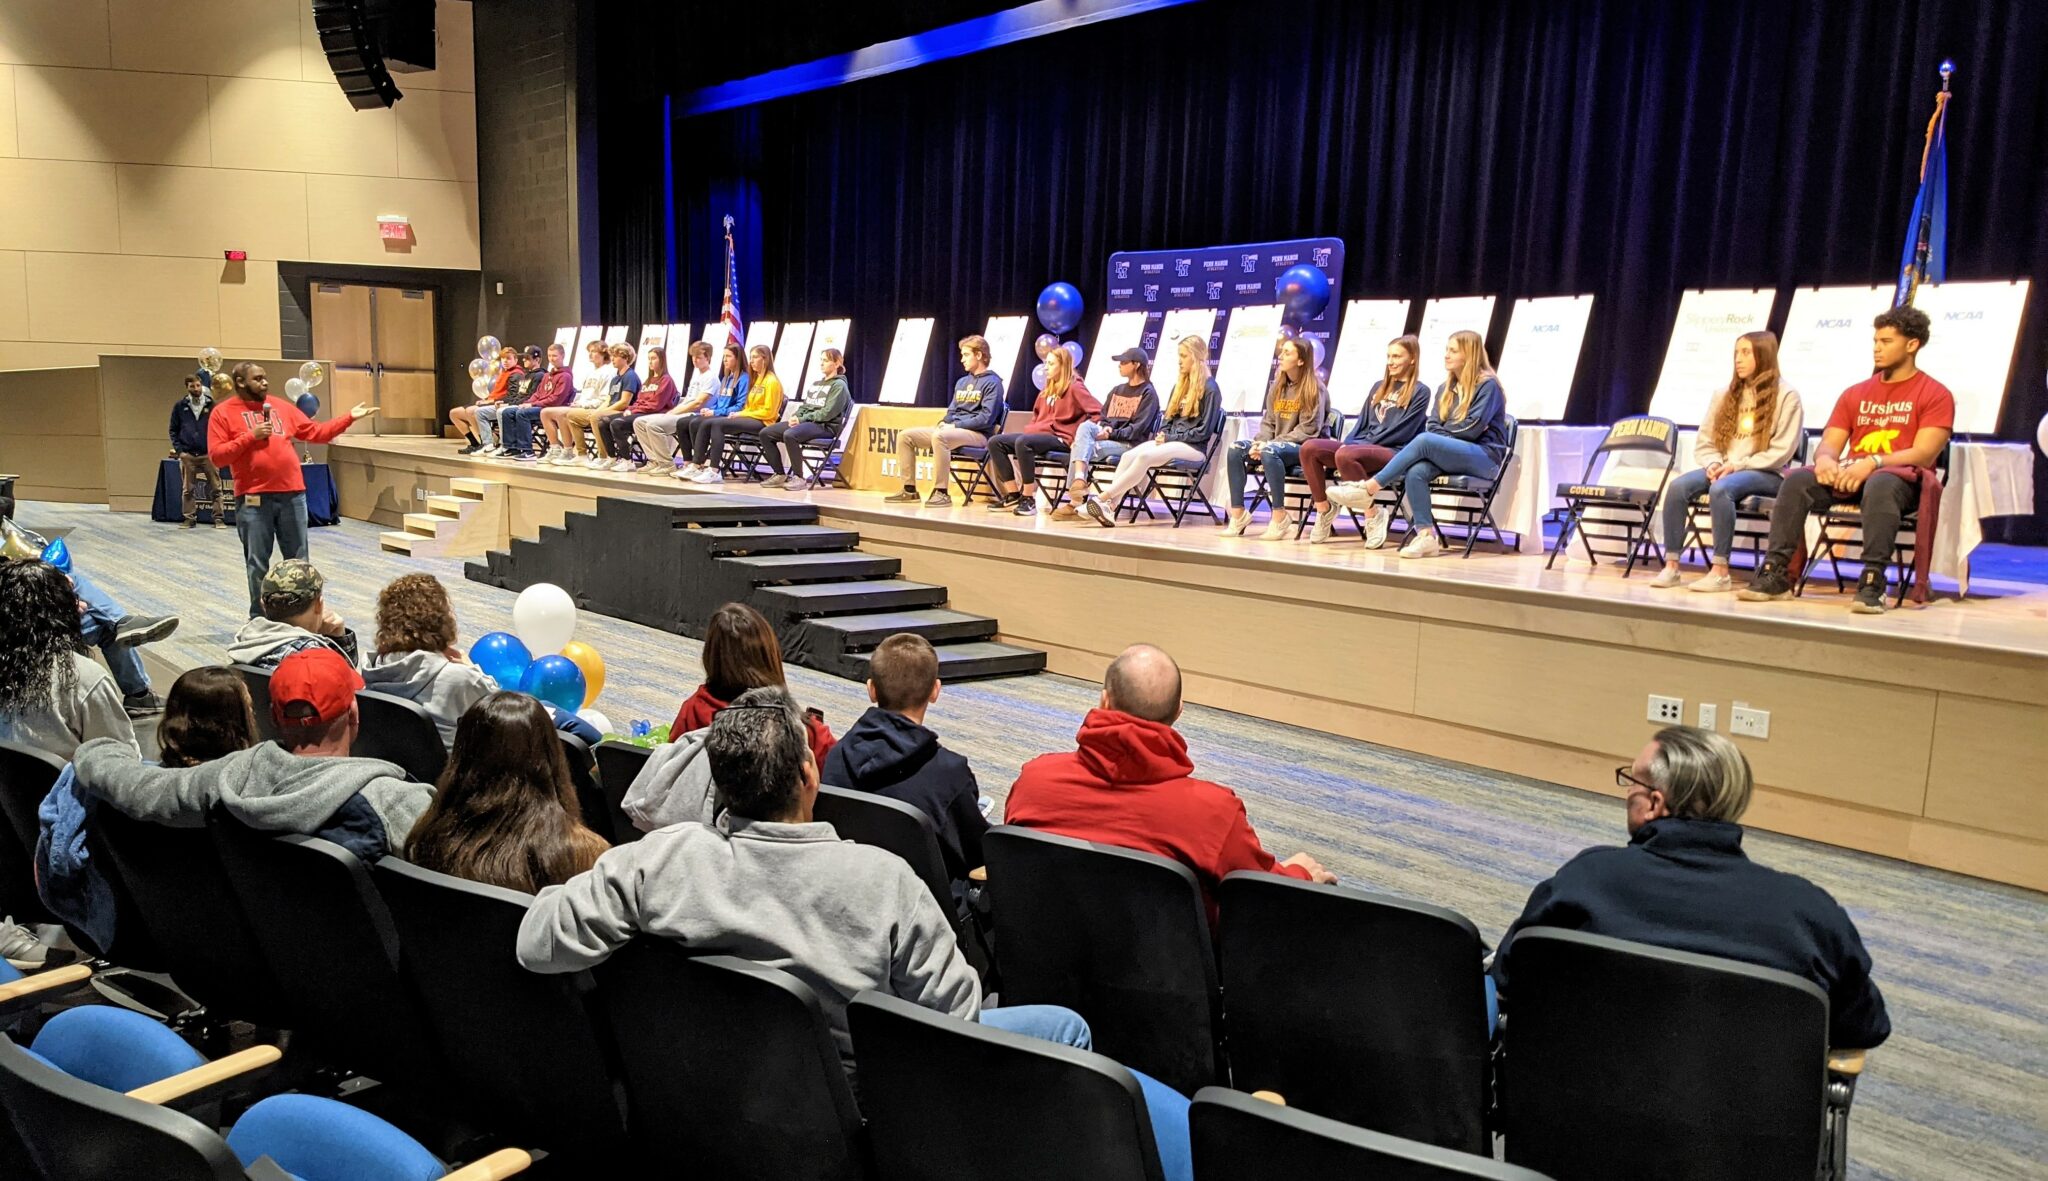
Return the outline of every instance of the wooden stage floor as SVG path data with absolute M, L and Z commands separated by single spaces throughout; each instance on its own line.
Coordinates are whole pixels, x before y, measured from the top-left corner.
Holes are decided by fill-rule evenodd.
M 1000 618 L 1005 640 L 1048 650 L 1052 671 L 1093 679 L 1126 643 L 1159 642 L 1183 663 L 1189 698 L 1209 705 L 1565 784 L 1605 784 L 1655 728 L 1646 718 L 1650 693 L 1683 698 L 1687 723 L 1712 703 L 1724 731 L 1736 702 L 1771 712 L 1768 739 L 1741 739 L 1761 784 L 1750 820 L 1762 827 L 2041 889 L 2048 885 L 2048 587 L 1975 579 L 1968 600 L 1947 596 L 1875 617 L 1853 615 L 1825 576 L 1802 599 L 1773 605 L 1650 587 L 1644 569 L 1625 579 L 1616 568 L 1489 551 L 1417 561 L 1363 548 L 1346 523 L 1330 545 L 1226 537 L 1199 517 L 1176 530 L 1167 518 L 1114 528 L 992 513 L 978 505 L 940 510 L 883 504 L 879 492 L 781 493 L 734 481 L 711 489 L 670 479 L 460 457 L 453 440 L 348 436 L 328 448 L 346 515 L 390 526 L 456 476 L 504 480 L 512 535 L 527 536 L 602 497 L 720 491 L 810 501 L 826 523 L 860 530 L 863 550 L 901 557 L 905 577 L 949 586 L 954 606 Z

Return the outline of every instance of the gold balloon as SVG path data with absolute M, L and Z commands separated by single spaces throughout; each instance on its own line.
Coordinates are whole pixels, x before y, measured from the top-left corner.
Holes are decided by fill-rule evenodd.
M 39 559 L 48 542 L 33 532 L 22 528 L 10 519 L 0 519 L 0 556 L 9 559 Z
M 587 708 L 597 700 L 605 683 L 605 661 L 594 648 L 580 641 L 572 641 L 562 649 L 560 654 L 577 666 L 584 676 L 586 689 L 582 707 Z

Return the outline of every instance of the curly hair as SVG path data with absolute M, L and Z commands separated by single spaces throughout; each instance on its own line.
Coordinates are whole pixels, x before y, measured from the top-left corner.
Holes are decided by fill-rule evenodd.
M 444 587 L 434 576 L 422 573 L 401 575 L 381 590 L 376 607 L 376 654 L 383 655 L 412 651 L 441 652 L 455 644 L 456 621 L 453 609 Z
M 1737 340 L 1750 342 L 1754 362 L 1752 375 L 1746 382 L 1738 376 L 1734 376 L 1719 402 L 1712 424 L 1703 424 L 1701 433 L 1725 453 L 1739 435 L 1739 416 L 1745 385 L 1752 391 L 1754 401 L 1750 434 L 1761 443 L 1770 439 L 1775 424 L 1780 390 L 1777 337 L 1768 330 L 1744 334 Z
M 83 646 L 78 598 L 65 573 L 38 559 L 0 560 L 0 714 L 18 715 L 49 706 L 76 691 L 76 670 L 71 657 Z

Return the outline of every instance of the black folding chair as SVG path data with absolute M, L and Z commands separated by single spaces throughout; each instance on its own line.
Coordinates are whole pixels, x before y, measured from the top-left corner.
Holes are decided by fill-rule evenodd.
M 765 478 L 769 471 L 763 440 L 758 433 L 728 433 L 725 438 L 725 446 L 721 455 L 715 458 L 715 464 L 726 477 L 751 481 Z
M 1044 494 L 1048 512 L 1057 508 L 1066 500 L 1071 482 L 1071 451 L 1065 449 L 1034 455 L 1032 478 L 1034 485 Z
M 1597 566 L 1602 557 L 1621 558 L 1624 578 L 1630 575 L 1638 559 L 1659 560 L 1664 550 L 1651 536 L 1651 526 L 1676 463 L 1678 431 L 1672 420 L 1650 416 L 1632 416 L 1615 422 L 1588 459 L 1580 482 L 1558 485 L 1556 495 L 1566 506 L 1561 528 L 1545 567 L 1551 568 L 1576 535 L 1589 563 Z M 1611 481 L 1611 477 L 1630 459 L 1643 456 L 1664 461 L 1654 490 Z
M 1478 1155 L 1414 1141 L 1357 1127 L 1218 1086 L 1199 1091 L 1188 1109 L 1195 1181 L 1292 1181 L 1304 1177 L 1369 1177 L 1379 1181 L 1444 1181 L 1472 1177 L 1489 1181 L 1547 1181 L 1543 1174 Z
M 399 765 L 413 781 L 428 784 L 436 783 L 445 765 L 448 753 L 432 717 L 414 701 L 369 690 L 358 690 L 356 697 L 360 720 L 358 733 L 350 752 L 352 756 L 379 759 Z
M 838 481 L 845 448 L 855 428 L 858 418 L 858 408 L 850 406 L 844 423 L 835 437 L 806 441 L 798 445 L 799 452 L 805 459 L 807 468 L 806 489 L 814 490 L 828 483 L 827 470 L 831 473 L 830 482 L 835 485 Z
M 1176 528 L 1180 526 L 1191 509 L 1198 507 L 1220 525 L 1224 514 L 1211 502 L 1203 488 L 1222 445 L 1222 436 L 1226 418 L 1219 398 L 1208 414 L 1208 442 L 1200 461 L 1176 460 L 1151 468 L 1144 486 L 1125 495 L 1123 502 L 1113 510 L 1119 514 L 1128 512 L 1133 523 L 1141 511 L 1149 520 L 1153 515 L 1149 502 L 1154 496 L 1159 499 L 1172 517 Z
M 1432 509 L 1440 526 L 1447 523 L 1464 530 L 1465 542 L 1461 556 L 1469 559 L 1478 540 L 1484 535 L 1490 535 L 1490 541 L 1511 552 L 1519 545 L 1520 536 L 1500 529 L 1493 516 L 1493 504 L 1515 459 L 1519 438 L 1519 425 L 1512 415 L 1504 415 L 1507 444 L 1494 472 L 1488 476 L 1442 475 L 1431 481 Z M 1406 519 L 1408 514 L 1404 494 L 1394 508 L 1396 519 Z M 1517 545 L 1511 545 L 1504 539 L 1508 535 L 1517 536 Z
M 1759 564 L 1767 547 L 1771 515 L 1775 505 L 1775 496 L 1751 496 L 1737 502 L 1733 547 L 1750 553 L 1753 564 Z M 1710 491 L 1694 497 L 1688 504 L 1688 523 L 1681 556 L 1689 554 L 1702 563 L 1708 563 L 1712 557 Z M 1808 464 L 1817 440 L 1815 436 L 1803 436 L 1798 452 L 1785 471 Z M 1673 540 L 1665 537 L 1664 543 L 1668 550 Z
M 931 818 L 917 807 L 876 794 L 831 786 L 821 786 L 817 795 L 813 819 L 831 824 L 841 838 L 890 851 L 908 863 L 952 922 L 956 941 L 978 974 L 986 976 L 989 960 L 979 934 L 964 911 L 947 867 Z
M 1234 1083 L 1239 1089 L 1276 1091 L 1294 1108 L 1388 1134 L 1466 1152 L 1488 1152 L 1489 1048 L 1483 945 L 1475 925 L 1455 912 L 1405 899 L 1263 873 L 1230 873 L 1219 885 L 1219 954 Z
M 958 491 L 961 505 L 971 504 L 976 495 L 985 495 L 994 500 L 996 484 L 988 465 L 989 450 L 985 440 L 982 444 L 954 447 L 951 452 L 949 475 L 952 485 Z
M 1089 1181 L 1161 1181 L 1162 1174 L 1146 1103 L 1132 1073 L 1107 1057 L 963 1021 L 872 990 L 855 996 L 847 1014 L 859 1062 L 861 1099 L 878 1174 L 893 1181 L 1048 1181 L 1055 1178 L 1085 1178 Z M 935 1098 L 953 1087 L 971 1088 L 979 1107 L 1000 1117 L 985 1119 L 935 1118 Z
M 646 764 L 651 754 L 650 749 L 619 740 L 605 740 L 594 750 L 597 783 L 602 797 L 602 814 L 611 830 L 608 838 L 614 845 L 639 839 L 642 834 L 622 807 L 628 788 Z M 590 807 L 585 805 L 585 823 L 591 823 Z
M 1825 992 L 1807 979 L 1750 964 L 1567 930 L 1540 927 L 1521 930 L 1501 953 L 1510 957 L 1500 1088 L 1507 1160 L 1559 1177 L 1743 1178 L 1764 1181 L 1841 1177 L 1845 1168 L 1850 1086 L 1831 1088 L 1827 1067 L 1828 1002 Z
M 269 691 L 271 671 L 246 664 L 233 664 L 232 668 L 242 679 L 251 696 L 259 740 L 275 740 L 278 735 L 272 712 Z
M 1841 570 L 1847 550 L 1855 550 L 1858 554 L 1853 563 L 1860 569 L 1862 562 L 1862 504 L 1857 500 L 1836 503 L 1821 514 L 1819 531 L 1808 553 L 1795 588 L 1795 595 L 1802 594 L 1813 571 L 1820 562 L 1827 561 L 1839 594 L 1849 586 Z M 1914 585 L 1917 532 L 1920 516 L 1916 502 L 1902 514 L 1899 530 L 1886 563 L 1892 569 L 1894 590 L 1893 607 L 1899 608 Z M 1950 452 L 1945 448 L 1936 462 L 1934 479 L 1945 484 Z
M 853 1181 L 869 1177 L 861 1120 L 829 1026 L 814 991 L 785 972 L 731 956 L 694 957 L 680 944 L 643 934 L 621 949 L 595 971 L 613 1028 L 626 1034 L 617 1040 L 633 1139 L 644 1161 L 687 1162 L 693 1175 L 765 1181 Z
M 1296 531 L 1294 537 L 1298 538 L 1304 535 L 1314 516 L 1312 497 L 1298 459 L 1289 463 L 1280 508 L 1295 514 Z M 1327 411 L 1321 434 L 1317 437 L 1337 439 L 1343 438 L 1347 417 L 1332 405 Z M 1270 506 L 1270 499 L 1259 473 L 1248 473 L 1259 486 L 1247 511 L 1254 514 L 1261 506 Z
M 991 830 L 984 838 L 1005 1004 L 1060 1004 L 1086 1016 L 1098 1051 L 1187 1094 L 1225 1076 L 1220 1059 L 1220 998 L 1214 957 L 1199 883 L 1188 868 L 1167 858 L 1005 825 Z

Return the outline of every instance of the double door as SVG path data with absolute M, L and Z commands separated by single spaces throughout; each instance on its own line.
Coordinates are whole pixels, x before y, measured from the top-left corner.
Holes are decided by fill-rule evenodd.
M 328 406 L 338 409 L 364 402 L 377 406 L 381 412 L 368 423 L 376 434 L 435 434 L 437 429 L 435 322 L 435 292 L 430 289 L 315 281 L 311 289 L 311 314 L 314 355 L 330 359 L 334 368 Z

